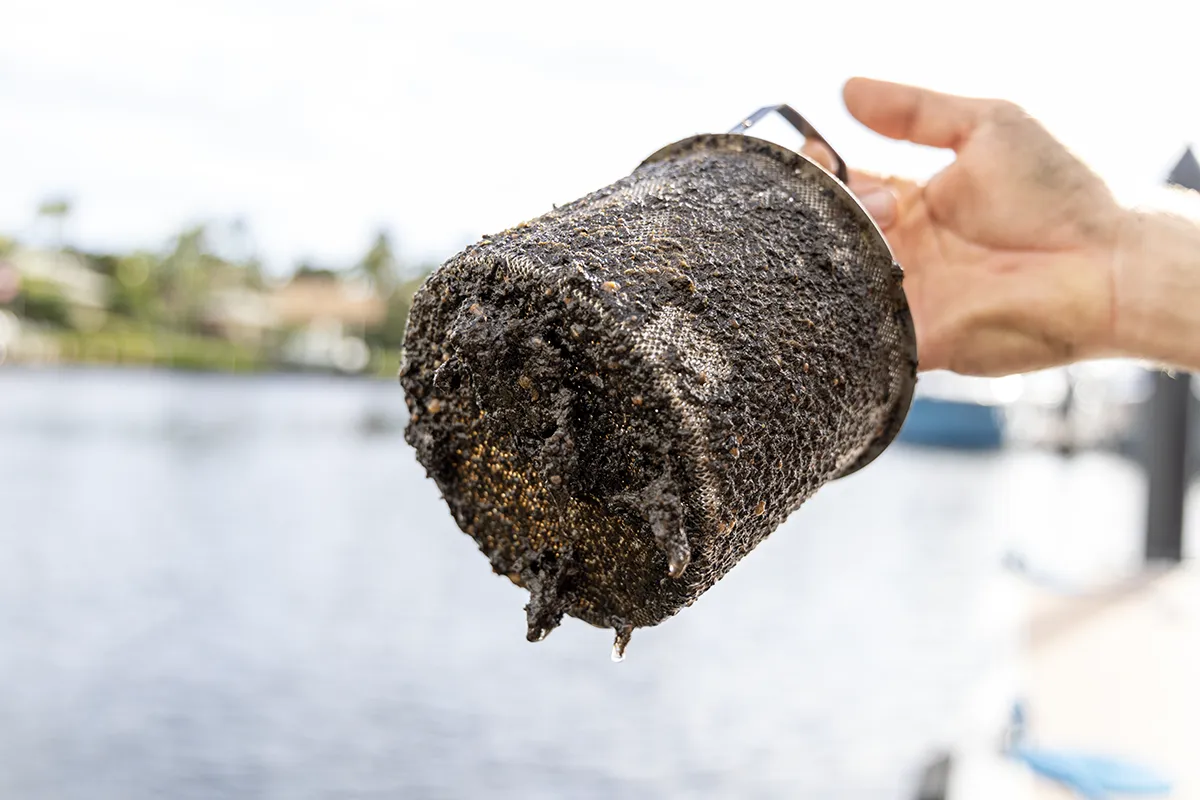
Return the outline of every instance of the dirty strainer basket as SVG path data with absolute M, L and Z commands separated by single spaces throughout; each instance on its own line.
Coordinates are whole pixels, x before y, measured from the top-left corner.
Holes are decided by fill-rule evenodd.
M 441 490 L 459 527 L 475 539 L 496 572 L 529 590 L 528 639 L 541 640 L 566 614 L 616 631 L 619 656 L 634 627 L 655 625 L 696 600 L 824 483 L 859 469 L 878 455 L 896 435 L 910 404 L 917 369 L 914 335 L 898 268 L 880 232 L 844 185 L 846 167 L 838 158 L 840 181 L 808 158 L 767 141 L 732 133 L 693 136 L 657 151 L 627 178 L 469 247 L 435 270 L 413 299 L 400 375 L 411 416 L 405 436 Z M 743 131 L 771 110 L 779 111 L 809 138 L 821 138 L 797 113 L 785 106 L 764 108 L 735 128 Z

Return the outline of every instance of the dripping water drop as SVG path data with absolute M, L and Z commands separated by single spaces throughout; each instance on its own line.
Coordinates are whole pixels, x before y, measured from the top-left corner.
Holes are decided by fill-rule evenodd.
M 632 635 L 633 625 L 626 624 L 617 628 L 611 655 L 612 661 L 618 663 L 624 660 L 625 656 L 625 652 Z

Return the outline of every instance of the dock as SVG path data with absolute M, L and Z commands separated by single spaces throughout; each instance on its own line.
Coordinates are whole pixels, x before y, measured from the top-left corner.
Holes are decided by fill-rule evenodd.
M 990 734 L 966 741 L 951 755 L 952 767 L 943 797 L 955 800 L 1005 797 L 1017 800 L 1065 800 L 1082 796 L 1043 776 L 1001 751 L 1007 712 L 1000 709 L 1019 697 L 1026 710 L 1025 739 L 1032 747 L 1116 758 L 1149 768 L 1172 782 L 1169 795 L 1146 795 L 1182 800 L 1200 800 L 1200 567 L 1186 562 L 1172 567 L 1151 567 L 1120 582 L 1087 592 L 1069 594 L 1025 583 L 1017 590 L 1023 610 L 1015 665 L 989 687 Z M 1114 799 L 1136 795 L 1113 793 Z

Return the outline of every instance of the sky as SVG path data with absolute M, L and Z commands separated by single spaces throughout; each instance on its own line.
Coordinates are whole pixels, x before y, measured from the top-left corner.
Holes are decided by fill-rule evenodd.
M 355 263 L 380 227 L 392 231 L 407 262 L 438 262 L 484 234 L 507 227 L 618 179 L 660 146 L 700 131 L 723 131 L 758 106 L 786 101 L 801 111 L 854 166 L 924 178 L 946 163 L 950 154 L 882 139 L 858 125 L 842 108 L 839 89 L 847 77 L 860 73 L 968 95 L 1004 97 L 1021 103 L 1126 197 L 1159 183 L 1188 142 L 1200 142 L 1200 2 L 1149 2 L 1114 7 L 1050 2 L 1002 2 L 671 3 L 637 2 L 572 3 L 249 0 L 4 0 L 0 28 L 0 233 L 35 240 L 46 234 L 34 212 L 46 197 L 73 199 L 66 240 L 90 249 L 160 248 L 185 225 L 245 220 L 253 249 L 272 271 L 283 274 L 299 261 L 334 267 Z M 779 122 L 763 125 L 761 135 L 796 146 L 799 138 Z

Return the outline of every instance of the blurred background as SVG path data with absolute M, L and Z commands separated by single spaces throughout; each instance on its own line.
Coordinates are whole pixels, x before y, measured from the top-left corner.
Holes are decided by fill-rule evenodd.
M 616 180 L 662 145 L 700 131 L 722 131 L 766 103 L 792 103 L 856 166 L 924 178 L 950 155 L 883 140 L 858 126 L 841 107 L 840 84 L 857 73 L 1020 102 L 1131 201 L 1200 173 L 1184 148 L 1200 137 L 1199 7 L 1143 1 L 1136 10 L 1015 2 L 984 9 L 955 3 L 693 6 L 647 3 L 186 2 L 7 0 L 0 60 L 0 778 L 0 798 L 916 797 L 933 764 L 975 735 L 998 744 L 1003 722 L 991 711 L 1025 692 L 1027 583 L 1069 595 L 1138 575 L 1148 561 L 1186 561 L 1198 542 L 1190 382 L 1122 361 L 988 381 L 928 374 L 901 441 L 866 471 L 825 488 L 696 606 L 659 628 L 637 632 L 625 664 L 608 662 L 611 634 L 570 621 L 541 645 L 524 642 L 524 592 L 493 576 L 403 442 L 404 400 L 395 378 L 410 297 L 430 269 L 467 244 Z M 796 147 L 784 123 L 765 121 L 754 133 Z

